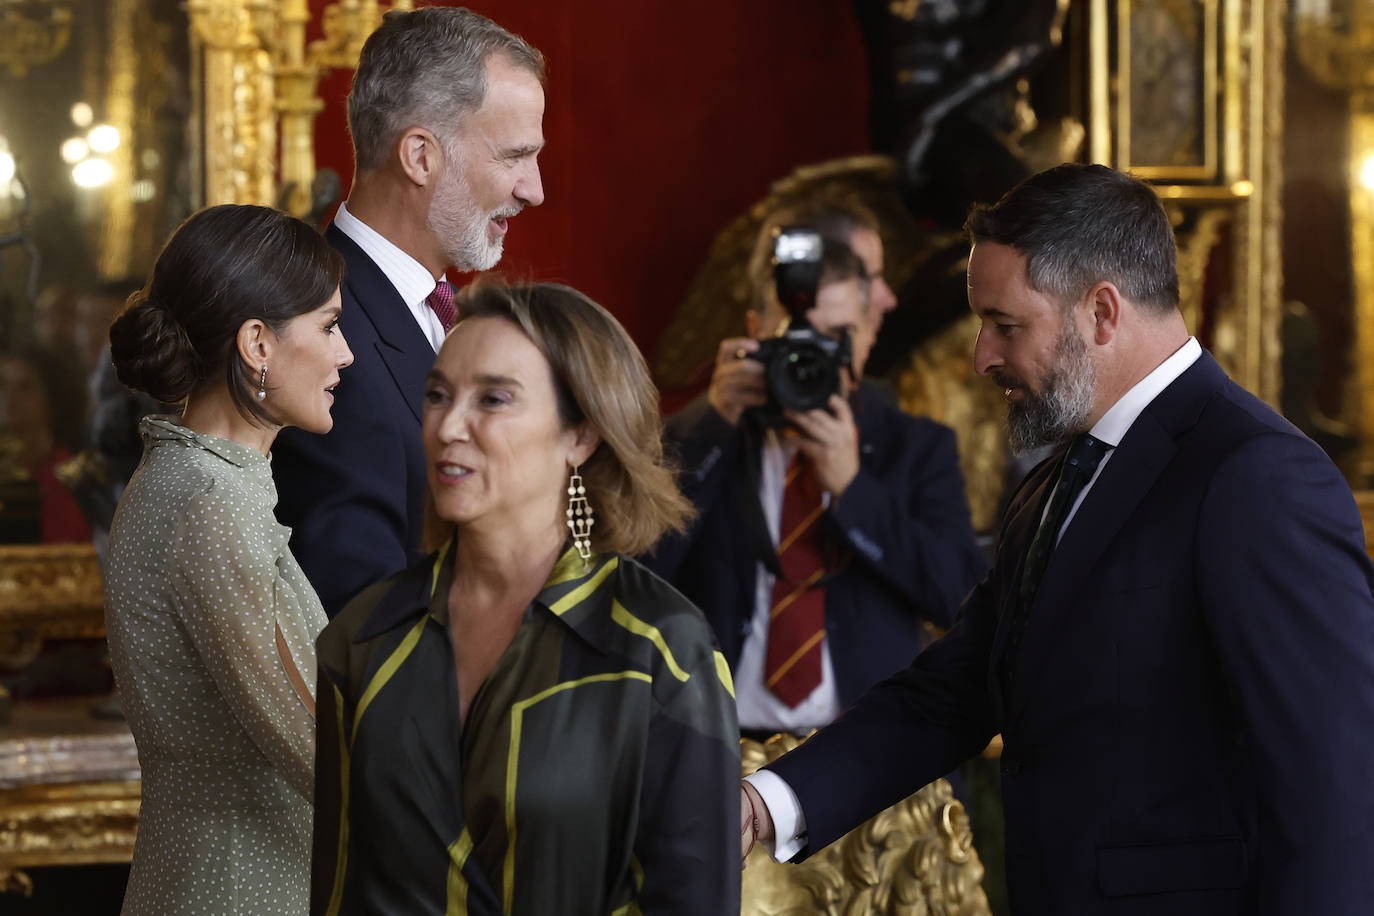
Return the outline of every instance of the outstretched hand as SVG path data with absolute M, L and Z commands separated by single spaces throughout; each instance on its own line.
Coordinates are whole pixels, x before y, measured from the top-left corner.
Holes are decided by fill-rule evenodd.
M 771 816 L 767 807 L 755 788 L 749 782 L 741 782 L 741 863 L 742 867 L 754 846 L 759 842 L 769 842 L 773 840 L 774 828 Z

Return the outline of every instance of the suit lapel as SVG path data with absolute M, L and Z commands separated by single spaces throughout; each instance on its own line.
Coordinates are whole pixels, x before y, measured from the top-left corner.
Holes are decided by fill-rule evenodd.
M 421 404 L 426 376 L 433 363 L 435 355 L 432 346 L 414 319 L 408 305 L 375 262 L 351 239 L 332 223 L 324 234 L 331 245 L 343 255 L 347 267 L 344 284 L 358 308 L 375 330 L 378 339 L 375 348 L 415 419 L 420 420 Z
M 1082 502 L 1050 558 L 1030 612 L 1030 621 L 1020 651 L 1020 685 L 1008 706 L 1008 726 L 1014 726 L 1048 661 L 1044 656 L 1052 649 L 1061 628 L 1074 625 L 1070 614 L 1098 612 L 1082 600 L 1097 565 L 1177 453 L 1177 438 L 1194 424 L 1205 402 L 1227 378 L 1205 350 L 1201 357 L 1152 401 L 1134 422 Z M 1022 552 L 1035 532 L 1031 525 L 1018 541 Z M 1019 569 L 1007 600 L 1011 601 L 1019 590 Z M 1004 636 L 999 625 L 998 657 Z M 1004 612 L 1002 624 L 1011 616 Z
M 1006 698 L 1003 694 L 1000 667 L 1010 628 L 1011 619 L 1028 546 L 1037 529 L 1051 491 L 1063 452 L 1062 447 L 1030 472 L 1006 517 L 1000 536 L 999 561 L 1013 564 L 1012 574 L 1006 578 L 1010 585 L 998 596 L 1001 603 L 987 675 L 990 695 L 993 699 L 996 721 L 1003 722 L 1006 712 Z

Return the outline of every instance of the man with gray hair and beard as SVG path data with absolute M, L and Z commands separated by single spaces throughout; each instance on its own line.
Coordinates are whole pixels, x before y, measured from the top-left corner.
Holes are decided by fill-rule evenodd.
M 540 51 L 483 16 L 455 7 L 389 13 L 364 45 L 347 104 L 356 168 L 351 193 L 325 234 L 347 261 L 339 325 L 356 357 L 336 388 L 332 432 L 320 437 L 291 429 L 277 438 L 272 463 L 279 496 L 278 519 L 293 530 L 291 547 L 331 617 L 361 589 L 407 567 L 420 553 L 426 473 L 420 430 L 421 403 L 427 371 L 456 314 L 446 272 L 487 270 L 499 261 L 510 218 L 544 199 L 537 157 L 543 147 L 544 63 Z M 286 365 L 267 368 L 260 395 L 270 407 L 274 395 L 273 374 L 293 371 Z
M 1374 749 L 1374 580 L 1358 511 L 1343 477 L 1314 443 L 1230 379 L 1189 334 L 1178 308 L 1175 244 L 1167 215 L 1149 186 L 1103 166 L 1063 165 L 1036 175 L 969 219 L 968 302 L 982 323 L 974 351 L 975 368 L 1006 391 L 1013 447 L 1057 446 L 1020 486 L 1003 517 L 994 570 L 967 598 L 952 629 L 902 672 L 871 690 L 834 723 L 742 787 L 742 845 L 763 841 L 778 860 L 809 855 L 983 748 L 1001 732 L 1008 883 L 1013 914 L 1324 914 L 1367 912 L 1374 888 L 1374 790 L 1368 772 Z

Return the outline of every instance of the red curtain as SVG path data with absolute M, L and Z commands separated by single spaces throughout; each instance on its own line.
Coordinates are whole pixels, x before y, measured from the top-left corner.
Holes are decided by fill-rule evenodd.
M 475 0 L 467 5 L 523 36 L 543 52 L 548 60 L 546 150 L 540 157 L 547 202 L 513 219 L 500 270 L 510 277 L 568 282 L 612 310 L 648 354 L 682 299 L 716 232 L 795 166 L 868 151 L 866 55 L 848 3 L 843 0 L 751 0 L 741 3 L 644 2 L 640 0 Z M 318 165 L 338 170 L 347 185 L 353 171 L 344 104 L 352 73 L 334 72 L 320 84 L 326 107 L 315 126 Z M 310 0 L 316 23 L 329 0 Z

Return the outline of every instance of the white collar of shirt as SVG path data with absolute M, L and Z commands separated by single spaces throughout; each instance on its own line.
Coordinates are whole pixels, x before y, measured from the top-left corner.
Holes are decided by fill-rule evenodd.
M 1091 429 L 1091 434 L 1100 441 L 1114 448 L 1119 445 L 1136 419 L 1153 400 L 1195 362 L 1202 355 L 1202 349 L 1195 338 L 1190 337 L 1188 341 L 1120 398 Z
M 395 288 L 436 351 L 442 343 L 444 334 L 442 325 L 429 307 L 426 299 L 437 287 L 437 279 L 417 260 L 349 212 L 346 203 L 341 203 L 334 219 L 334 225 L 359 246 L 378 267 Z
M 1056 537 L 1061 537 L 1097 480 L 1101 475 L 1131 426 L 1148 405 L 1200 357 L 1202 350 L 1196 339 L 1190 337 L 1188 341 L 1119 399 L 1090 430 L 1090 434 L 1111 448 L 1101 459 L 1088 483 L 1078 495 Z M 1049 512 L 1047 502 L 1044 512 Z

